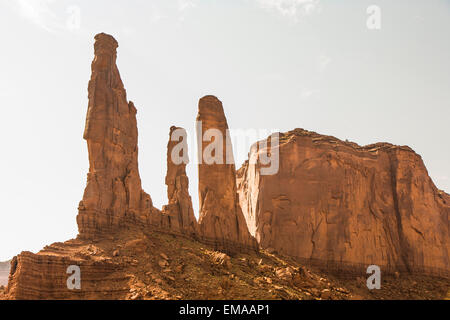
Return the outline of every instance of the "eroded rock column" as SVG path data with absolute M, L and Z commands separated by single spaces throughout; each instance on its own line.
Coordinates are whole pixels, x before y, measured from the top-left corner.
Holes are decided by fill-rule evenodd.
M 189 161 L 186 129 L 173 126 L 170 128 L 169 141 L 167 147 L 167 173 L 165 181 L 167 186 L 168 204 L 163 209 L 163 213 L 170 216 L 170 226 L 173 231 L 178 231 L 185 234 L 192 235 L 197 234 L 198 228 L 197 220 L 195 218 L 191 198 L 189 194 L 189 180 L 186 174 L 186 166 Z
M 200 206 L 199 223 L 201 234 L 203 240 L 214 245 L 219 249 L 227 251 L 235 251 L 240 249 L 257 247 L 256 241 L 249 233 L 239 202 L 237 192 L 235 167 L 227 122 L 221 101 L 213 96 L 206 96 L 200 99 L 197 120 L 197 132 L 199 144 L 199 189 L 199 202 Z
M 80 237 L 91 237 L 113 230 L 126 217 L 136 218 L 152 206 L 150 197 L 142 191 L 138 168 L 138 159 L 136 109 L 133 103 L 127 101 L 126 93 L 116 63 L 116 50 L 119 44 L 112 36 L 102 33 L 95 36 L 95 56 L 91 66 L 92 73 L 88 88 L 88 96 L 89 100 L 84 137 L 87 141 L 90 166 L 83 198 L 79 205 L 79 213 L 77 219 Z

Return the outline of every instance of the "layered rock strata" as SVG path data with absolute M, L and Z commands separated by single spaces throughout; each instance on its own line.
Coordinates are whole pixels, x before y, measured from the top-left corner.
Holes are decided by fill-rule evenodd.
M 124 262 L 101 256 L 96 247 L 74 240 L 63 243 L 56 243 L 46 247 L 36 255 L 30 252 L 23 252 L 11 261 L 11 269 L 7 291 L 8 298 L 20 300 L 31 299 L 117 299 L 124 298 L 129 289 L 127 285 L 128 279 L 124 271 L 128 265 Z M 69 266 L 78 266 L 80 270 L 80 288 L 69 288 L 67 283 L 71 274 Z
M 372 264 L 378 265 L 389 271 L 425 271 L 449 276 L 449 222 L 450 204 L 447 194 L 437 189 L 428 174 L 421 157 L 408 147 L 397 146 L 386 143 L 379 143 L 362 147 L 352 143 L 300 129 L 296 129 L 280 136 L 279 143 L 271 147 L 279 150 L 279 172 L 273 175 L 261 175 L 259 156 L 268 152 L 267 148 L 253 148 L 249 159 L 238 172 L 238 181 L 240 200 L 250 230 L 262 247 L 271 248 L 279 252 L 320 264 L 344 268 L 365 267 Z

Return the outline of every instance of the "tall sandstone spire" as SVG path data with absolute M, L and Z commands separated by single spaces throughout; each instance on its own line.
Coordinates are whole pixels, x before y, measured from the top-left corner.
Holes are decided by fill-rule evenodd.
M 125 218 L 135 218 L 141 213 L 152 207 L 150 196 L 142 191 L 138 168 L 138 159 L 136 109 L 131 101 L 127 101 L 126 93 L 116 63 L 116 50 L 119 44 L 112 36 L 102 33 L 95 36 L 95 56 L 91 66 L 92 73 L 88 88 L 88 96 L 89 100 L 84 138 L 87 142 L 90 166 L 83 198 L 79 206 L 79 214 L 77 218 L 80 237 L 92 237 L 112 230 L 121 224 Z
M 211 243 L 219 249 L 227 251 L 234 251 L 247 248 L 253 249 L 258 247 L 256 241 L 249 233 L 245 219 L 240 206 L 237 193 L 235 165 L 232 154 L 231 140 L 229 135 L 227 122 L 221 101 L 213 96 L 206 96 L 200 99 L 197 120 L 197 131 L 200 149 L 199 178 L 199 199 L 200 209 L 199 220 L 200 232 L 204 241 Z M 207 131 L 220 133 L 222 140 L 222 154 L 211 152 L 217 161 L 210 163 L 203 155 L 208 153 L 208 147 L 214 140 L 210 141 Z

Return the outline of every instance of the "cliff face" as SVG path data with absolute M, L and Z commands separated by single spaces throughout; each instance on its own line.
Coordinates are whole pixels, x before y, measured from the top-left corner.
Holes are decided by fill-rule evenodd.
M 296 129 L 280 136 L 279 144 L 271 147 L 279 149 L 279 172 L 274 175 L 259 175 L 261 163 L 257 160 L 251 164 L 248 160 L 238 172 L 238 182 L 240 201 L 251 232 L 263 247 L 271 248 L 283 253 L 324 265 L 335 265 L 343 268 L 375 264 L 389 271 L 401 270 L 438 272 L 449 274 L 449 221 L 450 205 L 448 195 L 437 189 L 429 177 L 421 158 L 409 148 L 380 143 L 363 147 L 336 139 L 300 129 Z M 252 151 L 250 158 L 256 160 L 266 149 Z
M 238 199 L 236 183 L 236 174 L 231 142 L 227 122 L 221 101 L 213 96 L 206 96 L 199 100 L 199 109 L 197 119 L 197 131 L 200 147 L 199 162 L 199 202 L 200 206 L 199 223 L 201 234 L 204 240 L 226 251 L 235 251 L 239 248 L 257 248 L 256 240 L 249 233 Z

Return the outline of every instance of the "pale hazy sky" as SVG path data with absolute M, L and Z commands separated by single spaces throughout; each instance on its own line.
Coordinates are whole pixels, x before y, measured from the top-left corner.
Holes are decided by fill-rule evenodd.
M 160 208 L 166 201 L 165 175 L 166 147 L 170 125 L 182 126 L 192 133 L 199 98 L 207 94 L 216 95 L 223 102 L 229 125 L 236 129 L 276 129 L 287 131 L 298 127 L 352 141 L 362 145 L 383 141 L 409 146 L 422 156 L 431 176 L 438 187 L 450 192 L 450 33 L 450 0 L 395 1 L 277 0 L 186 0 L 182 1 L 42 0 L 0 0 L 0 83 L 2 154 L 0 165 L 2 169 L 0 228 L 0 260 L 6 260 L 24 250 L 37 251 L 47 244 L 72 238 L 77 234 L 76 216 L 78 203 L 82 197 L 88 170 L 87 147 L 82 137 L 87 107 L 87 87 L 93 55 L 93 36 L 101 31 L 111 34 L 119 41 L 118 66 L 130 100 L 134 101 L 138 111 L 139 143 L 139 166 L 144 189 L 150 194 L 156 207 Z M 377 5 L 381 10 L 381 30 L 369 30 L 366 25 L 368 5 Z M 197 170 L 191 164 L 187 169 L 191 180 L 190 190 L 197 210 Z M 241 151 L 236 156 L 241 163 L 247 152 Z

